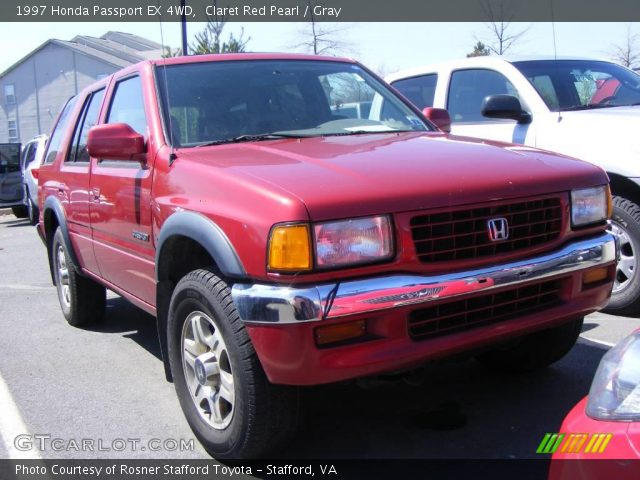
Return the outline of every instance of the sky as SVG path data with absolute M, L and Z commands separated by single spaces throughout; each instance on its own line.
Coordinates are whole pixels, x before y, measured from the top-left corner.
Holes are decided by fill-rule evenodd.
M 342 55 L 355 58 L 379 73 L 388 74 L 403 69 L 431 63 L 464 57 L 478 40 L 491 40 L 487 25 L 480 23 L 340 23 L 327 26 L 341 28 L 340 38 L 349 44 L 349 50 Z M 111 30 L 133 33 L 161 43 L 161 27 L 159 23 L 144 22 L 60 23 L 0 23 L 0 73 L 50 38 L 69 40 L 76 35 L 99 36 Z M 555 23 L 557 55 L 610 58 L 614 45 L 626 42 L 628 28 L 634 34 L 640 34 L 640 25 L 627 23 Z M 238 34 L 243 27 L 246 35 L 251 37 L 247 47 L 249 51 L 276 52 L 302 51 L 293 47 L 301 42 L 301 32 L 308 31 L 308 23 L 265 23 L 228 23 L 224 36 L 231 32 Z M 509 27 L 516 31 L 528 29 L 522 39 L 509 53 L 515 55 L 554 55 L 552 23 L 514 23 Z M 161 24 L 165 45 L 180 47 L 180 23 L 165 23 Z M 205 26 L 201 23 L 189 23 L 187 29 L 189 40 Z

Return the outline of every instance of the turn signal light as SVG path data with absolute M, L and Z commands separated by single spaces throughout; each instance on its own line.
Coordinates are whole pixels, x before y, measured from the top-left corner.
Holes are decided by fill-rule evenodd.
M 37 180 L 38 180 L 39 174 L 39 169 L 37 169 L 35 168 L 31 170 L 31 173 L 34 179 Z
M 601 267 L 603 268 L 598 268 L 587 271 L 583 273 L 583 285 L 587 285 L 604 281 L 609 278 L 610 267 Z
M 366 334 L 366 325 L 365 320 L 359 320 L 359 321 L 329 325 L 317 328 L 315 331 L 315 338 L 317 346 L 324 346 L 353 339 L 367 335 Z
M 309 226 L 305 224 L 297 224 L 293 225 L 283 225 L 274 227 L 272 230 L 269 243 L 268 260 L 268 268 L 272 271 L 292 271 L 311 270 L 312 264 L 310 234 Z

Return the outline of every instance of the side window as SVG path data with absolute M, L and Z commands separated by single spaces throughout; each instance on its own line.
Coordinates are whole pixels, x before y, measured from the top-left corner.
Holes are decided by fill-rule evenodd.
M 53 163 L 59 152 L 61 142 L 68 123 L 70 120 L 70 113 L 73 109 L 77 100 L 77 97 L 72 97 L 64 107 L 60 115 L 47 146 L 47 151 L 44 158 L 45 158 L 44 163 Z
M 456 70 L 452 75 L 449 87 L 447 107 L 453 123 L 476 123 L 497 121 L 484 117 L 481 113 L 481 108 L 484 98 L 490 95 L 501 94 L 508 94 L 518 97 L 517 91 L 505 76 L 493 70 L 480 69 Z
M 111 103 L 107 119 L 107 123 L 125 123 L 132 127 L 135 131 L 143 135 L 147 135 L 147 124 L 144 106 L 143 94 L 141 84 L 140 77 L 136 76 L 118 82 Z
M 85 162 L 89 162 L 89 155 L 87 149 L 87 141 L 89 130 L 97 124 L 100 108 L 104 95 L 104 88 L 93 93 L 83 109 L 74 134 L 72 146 L 69 153 L 68 161 Z
M 437 74 L 430 74 L 401 80 L 391 83 L 398 90 L 417 107 L 422 110 L 427 107 L 433 107 L 436 86 L 438 77 Z
M 35 158 L 37 147 L 37 143 L 29 143 L 25 148 L 24 152 L 23 153 L 23 164 L 21 168 L 26 169 L 28 166 Z

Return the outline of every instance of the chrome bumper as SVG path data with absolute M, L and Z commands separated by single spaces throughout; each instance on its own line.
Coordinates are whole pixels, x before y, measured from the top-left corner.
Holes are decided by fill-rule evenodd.
M 232 297 L 240 316 L 245 322 L 267 324 L 282 324 L 324 320 L 350 315 L 367 313 L 475 293 L 547 278 L 601 265 L 606 265 L 617 260 L 618 250 L 616 237 L 608 232 L 594 238 L 573 242 L 559 250 L 527 260 L 492 266 L 474 270 L 434 276 L 396 275 L 301 287 L 290 287 L 278 285 L 252 284 L 235 284 L 232 289 Z

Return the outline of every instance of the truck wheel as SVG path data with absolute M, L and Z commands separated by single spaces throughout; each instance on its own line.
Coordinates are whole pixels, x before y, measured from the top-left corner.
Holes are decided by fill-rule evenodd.
M 26 218 L 28 215 L 27 208 L 23 205 L 19 205 L 21 206 L 15 206 L 11 208 L 13 215 L 17 218 L 21 218 L 19 219 Z
M 27 212 L 30 224 L 35 226 L 38 222 L 39 218 L 39 211 L 38 207 L 34 204 L 29 196 L 27 196 Z
M 246 330 L 233 305 L 230 291 L 226 283 L 209 270 L 199 269 L 189 273 L 178 282 L 171 298 L 168 319 L 168 346 L 170 366 L 181 407 L 192 430 L 209 454 L 216 458 L 258 458 L 278 446 L 294 432 L 298 414 L 298 388 L 274 385 L 267 380 Z
M 68 323 L 73 326 L 78 326 L 98 321 L 103 318 L 106 302 L 106 290 L 103 286 L 88 278 L 77 273 L 73 265 L 65 244 L 61 229 L 59 227 L 55 232 L 52 244 L 52 257 L 55 281 L 59 300 L 63 314 Z
M 640 312 L 640 276 L 638 272 L 638 264 L 640 252 L 640 207 L 629 200 L 614 195 L 613 200 L 613 217 L 611 223 L 611 231 L 619 236 L 621 257 L 616 269 L 616 275 L 610 301 L 604 311 L 608 313 L 620 315 L 634 315 Z
M 583 323 L 583 317 L 553 328 L 527 335 L 508 345 L 489 351 L 478 356 L 477 361 L 493 369 L 506 372 L 516 373 L 529 372 L 543 368 L 559 360 L 568 353 L 575 344 L 581 331 Z

